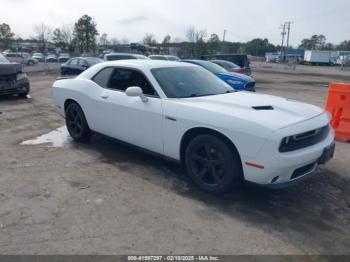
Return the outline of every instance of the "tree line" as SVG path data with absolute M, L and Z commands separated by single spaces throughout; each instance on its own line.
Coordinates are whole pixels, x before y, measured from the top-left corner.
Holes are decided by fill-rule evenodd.
M 319 35 L 314 35 L 310 37 L 312 38 L 307 39 L 303 39 L 298 47 L 307 50 L 333 50 L 350 51 L 350 41 L 344 41 L 339 44 L 340 45 L 335 45 L 329 42 L 327 42 L 327 38 L 323 35 Z
M 201 55 L 214 54 L 219 52 L 224 53 L 244 53 L 256 56 L 264 56 L 266 52 L 275 52 L 281 50 L 281 46 L 270 43 L 268 39 L 256 38 L 247 42 L 236 42 L 222 41 L 217 33 L 208 34 L 207 30 L 203 29 L 197 29 L 193 26 L 189 26 L 184 35 L 184 39 L 174 38 L 167 34 L 162 41 L 158 42 L 154 35 L 147 32 L 141 41 L 146 46 L 153 47 L 157 50 L 161 50 L 166 53 L 171 48 L 176 48 L 179 55 L 183 57 L 196 58 L 200 57 Z M 88 15 L 83 15 L 72 25 L 65 25 L 60 28 L 52 28 L 44 23 L 38 24 L 33 27 L 34 35 L 28 40 L 38 43 L 40 51 L 45 52 L 49 50 L 52 46 L 56 49 L 71 52 L 89 52 L 94 53 L 101 49 L 114 48 L 122 44 L 129 44 L 128 39 L 121 39 L 113 38 L 109 39 L 106 33 L 99 34 L 96 22 Z M 302 40 L 298 48 L 312 50 L 339 50 L 350 51 L 350 41 L 345 41 L 338 45 L 327 42 L 326 36 L 322 35 L 314 35 L 307 39 Z M 23 41 L 23 39 L 15 38 L 15 34 L 12 31 L 10 25 L 3 23 L 0 26 L 0 48 L 7 49 L 11 47 L 13 43 Z
M 26 39 L 26 41 L 35 42 L 39 44 L 39 51 L 45 52 L 49 50 L 51 45 L 60 50 L 72 52 L 94 52 L 97 48 L 97 37 L 99 33 L 97 29 L 97 25 L 91 17 L 87 15 L 83 15 L 74 25 L 64 25 L 60 28 L 55 28 L 53 29 L 44 23 L 34 25 L 33 29 L 34 35 L 30 39 Z M 11 47 L 14 42 L 20 42 L 24 41 L 23 39 L 14 37 L 15 35 L 8 24 L 2 23 L 0 26 L 0 47 L 7 49 Z

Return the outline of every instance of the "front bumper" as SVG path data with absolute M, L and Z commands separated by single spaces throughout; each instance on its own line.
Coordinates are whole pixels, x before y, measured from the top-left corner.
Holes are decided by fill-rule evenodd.
M 266 186 L 272 189 L 281 189 L 289 187 L 300 183 L 306 180 L 315 175 L 319 166 L 325 164 L 333 158 L 333 156 L 335 148 L 335 143 L 334 141 L 331 145 L 326 148 L 321 156 L 318 160 L 318 161 L 302 167 L 295 170 L 290 178 L 290 180 L 286 182 L 280 183 L 270 183 L 270 184 Z M 278 181 L 278 179 L 275 180 Z
M 315 118 L 293 126 L 279 130 L 268 139 L 258 154 L 253 158 L 242 158 L 244 177 L 247 181 L 273 188 L 281 188 L 293 185 L 302 181 L 314 175 L 319 165 L 328 162 L 333 155 L 334 149 L 334 130 L 330 129 L 328 136 L 322 141 L 314 145 L 294 151 L 284 153 L 280 153 L 278 149 L 281 138 L 299 132 L 295 130 L 304 131 L 311 130 L 316 126 L 323 126 L 328 124 L 329 118 L 324 114 L 323 114 Z M 256 163 L 262 166 L 262 168 L 255 168 L 257 167 L 247 165 L 247 163 Z M 331 150 L 327 150 L 328 154 L 325 157 L 325 149 L 329 148 Z
M 29 92 L 30 88 L 29 80 L 27 78 L 16 81 L 5 81 L 7 82 L 2 84 L 4 85 L 0 85 L 0 95 L 17 94 L 25 94 Z

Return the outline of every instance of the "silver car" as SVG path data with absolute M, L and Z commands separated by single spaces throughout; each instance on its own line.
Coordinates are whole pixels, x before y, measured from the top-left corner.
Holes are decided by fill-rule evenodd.
M 18 63 L 26 65 L 33 65 L 38 63 L 38 62 L 35 58 L 31 58 L 29 54 L 28 53 L 10 52 L 4 54 L 7 59 L 11 62 Z
M 32 59 L 35 59 L 39 62 L 44 62 L 45 60 L 45 56 L 41 53 L 34 53 L 32 57 Z

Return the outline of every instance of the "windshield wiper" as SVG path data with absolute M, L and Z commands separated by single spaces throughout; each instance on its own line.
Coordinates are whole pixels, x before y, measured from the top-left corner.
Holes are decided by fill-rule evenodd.
M 229 93 L 233 93 L 237 91 L 235 90 L 229 90 L 224 93 L 217 93 L 201 94 L 191 94 L 187 96 L 183 97 L 184 98 L 198 97 L 209 96 L 220 95 Z

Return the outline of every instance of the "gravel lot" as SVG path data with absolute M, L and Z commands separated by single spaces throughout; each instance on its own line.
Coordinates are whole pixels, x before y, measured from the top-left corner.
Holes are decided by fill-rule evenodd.
M 315 177 L 297 186 L 280 191 L 272 191 L 249 185 L 231 194 L 219 197 L 206 194 L 194 187 L 178 165 L 171 163 L 97 136 L 87 145 L 77 144 L 68 139 L 63 147 L 52 147 L 48 144 L 36 145 L 19 145 L 22 141 L 35 138 L 63 126 L 65 122 L 54 111 L 50 95 L 50 87 L 56 78 L 55 74 L 31 74 L 31 98 L 0 97 L 0 133 L 0 254 L 7 254 L 222 254 L 350 254 L 350 143 L 337 143 L 335 158 L 327 165 L 321 168 Z M 253 67 L 253 73 L 257 80 L 257 92 L 273 94 L 324 106 L 329 81 L 350 81 L 350 71 L 341 71 L 337 68 L 299 66 L 296 71 L 286 71 L 279 65 L 256 63 Z

